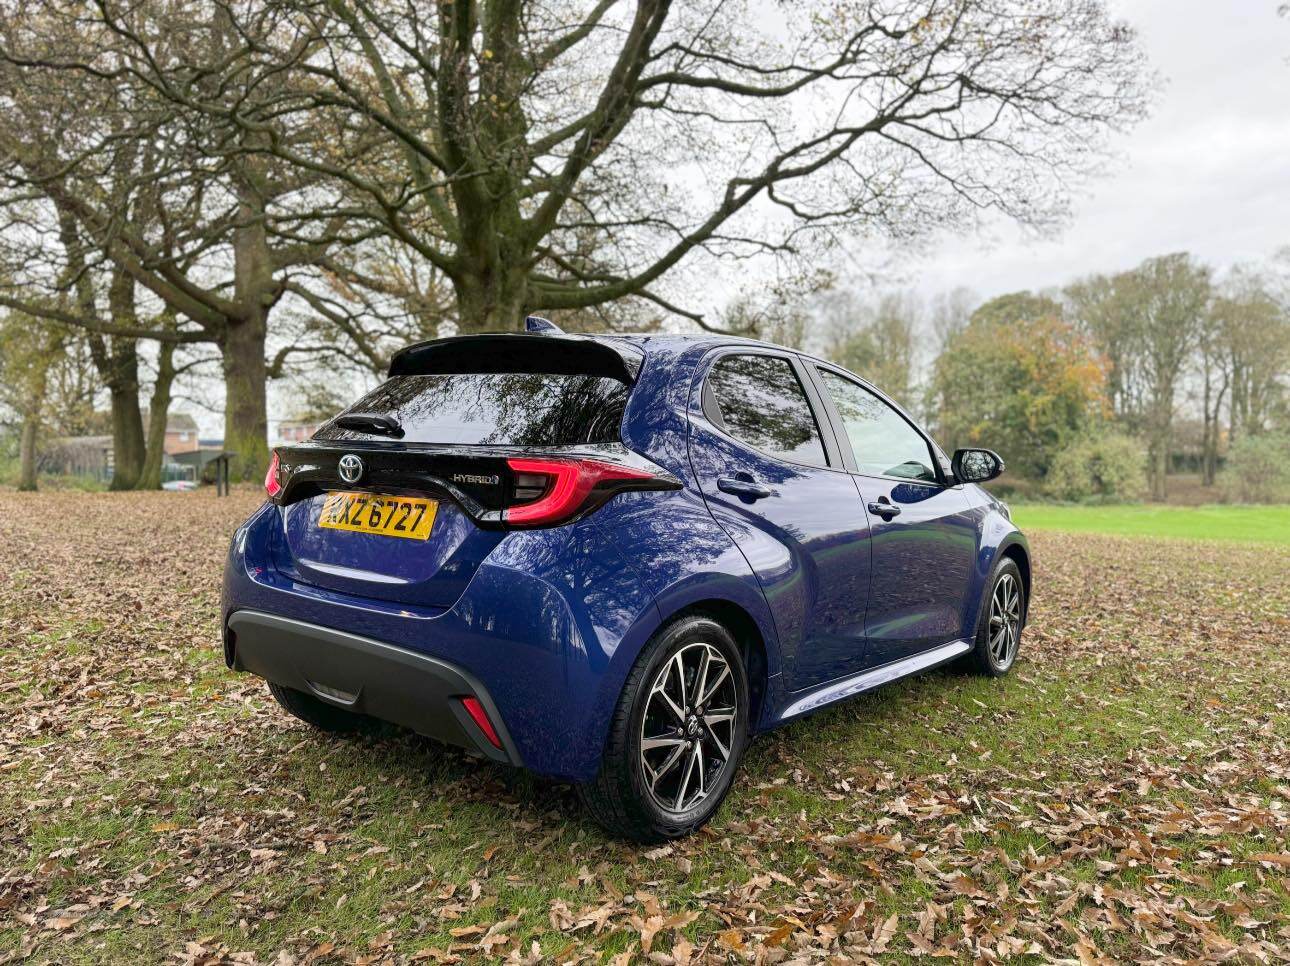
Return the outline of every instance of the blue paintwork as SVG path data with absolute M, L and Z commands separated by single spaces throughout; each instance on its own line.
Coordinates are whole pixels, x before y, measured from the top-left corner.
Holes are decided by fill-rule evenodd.
M 620 494 L 595 512 L 567 526 L 514 532 L 478 530 L 450 504 L 443 503 L 430 544 L 346 532 L 344 540 L 323 539 L 315 524 L 322 498 L 259 508 L 235 535 L 225 573 L 223 613 L 249 608 L 346 631 L 425 653 L 465 668 L 485 684 L 526 767 L 543 775 L 585 782 L 596 775 L 614 708 L 628 673 L 653 634 L 679 612 L 718 605 L 743 611 L 765 657 L 764 697 L 751 730 L 760 731 L 957 654 L 974 638 L 983 591 L 1001 553 L 1019 554 L 1028 574 L 1028 551 L 1024 538 L 989 493 L 973 485 L 934 486 L 855 475 L 826 415 L 818 414 L 832 464 L 828 468 L 793 466 L 756 452 L 711 425 L 701 409 L 701 379 L 715 357 L 732 346 L 784 352 L 759 343 L 713 337 L 648 336 L 629 339 L 645 355 L 622 425 L 623 443 L 681 479 L 683 489 Z M 715 477 L 740 471 L 771 484 L 775 494 L 750 505 L 715 488 Z M 881 495 L 902 506 L 902 514 L 889 524 L 866 514 L 865 503 Z

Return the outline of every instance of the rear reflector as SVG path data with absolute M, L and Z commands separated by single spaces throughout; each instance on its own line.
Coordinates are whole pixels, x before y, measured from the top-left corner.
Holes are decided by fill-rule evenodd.
M 555 523 L 573 516 L 584 506 L 594 490 L 616 483 L 637 483 L 658 481 L 658 477 L 648 471 L 590 459 L 548 459 L 508 458 L 507 462 L 525 491 L 537 491 L 533 477 L 546 481 L 540 496 L 534 500 L 509 507 L 503 513 L 503 520 L 510 524 L 539 525 Z
M 473 721 L 480 729 L 491 744 L 500 750 L 502 746 L 497 733 L 480 702 L 473 695 L 460 698 L 463 706 Z

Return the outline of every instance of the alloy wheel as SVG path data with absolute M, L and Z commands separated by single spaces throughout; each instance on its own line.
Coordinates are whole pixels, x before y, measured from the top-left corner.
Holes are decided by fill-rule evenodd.
M 701 641 L 683 646 L 660 667 L 648 692 L 640 733 L 640 762 L 646 787 L 655 804 L 668 813 L 683 813 L 695 807 L 721 785 L 724 771 L 731 765 L 739 697 L 728 660 L 715 646 Z
M 998 668 L 1007 668 L 1015 658 L 1021 627 L 1021 588 L 1013 573 L 1004 573 L 997 582 L 992 595 L 990 611 L 989 647 L 991 656 Z

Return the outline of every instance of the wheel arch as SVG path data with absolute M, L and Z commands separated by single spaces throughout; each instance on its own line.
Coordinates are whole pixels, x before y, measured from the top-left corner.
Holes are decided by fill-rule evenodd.
M 1012 560 L 1020 571 L 1027 608 L 1031 597 L 1032 569 L 1030 550 L 1025 536 L 1001 515 L 996 514 L 997 519 L 993 524 L 987 523 L 984 537 L 981 541 L 972 589 L 966 599 L 963 626 L 965 635 L 976 634 L 984 610 L 984 605 L 998 567 L 1004 559 Z
M 1028 545 L 1021 534 L 1011 534 L 1001 545 L 998 552 L 998 557 L 1012 559 L 1020 571 L 1025 595 L 1025 599 L 1028 605 L 1031 596 L 1032 578 L 1031 560 Z

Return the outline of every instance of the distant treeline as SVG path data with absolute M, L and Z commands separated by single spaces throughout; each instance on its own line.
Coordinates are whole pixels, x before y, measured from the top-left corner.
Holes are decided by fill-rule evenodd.
M 1225 493 L 1233 499 L 1290 498 L 1290 253 L 1288 249 L 1260 265 L 1235 266 L 1220 274 L 1184 252 L 1153 258 L 1123 273 L 1085 277 L 1057 291 L 1012 293 L 973 308 L 970 296 L 960 291 L 939 299 L 926 312 L 912 295 L 889 296 L 872 309 L 837 313 L 837 296 L 824 297 L 834 308 L 825 348 L 836 360 L 869 377 L 926 418 L 945 446 L 976 444 L 995 447 L 1006 457 L 1010 472 L 1062 498 L 1166 496 L 1168 472 L 1185 436 L 1204 485 L 1215 485 L 1221 460 L 1231 455 L 1236 462 Z M 918 347 L 929 345 L 934 353 L 920 380 Z

